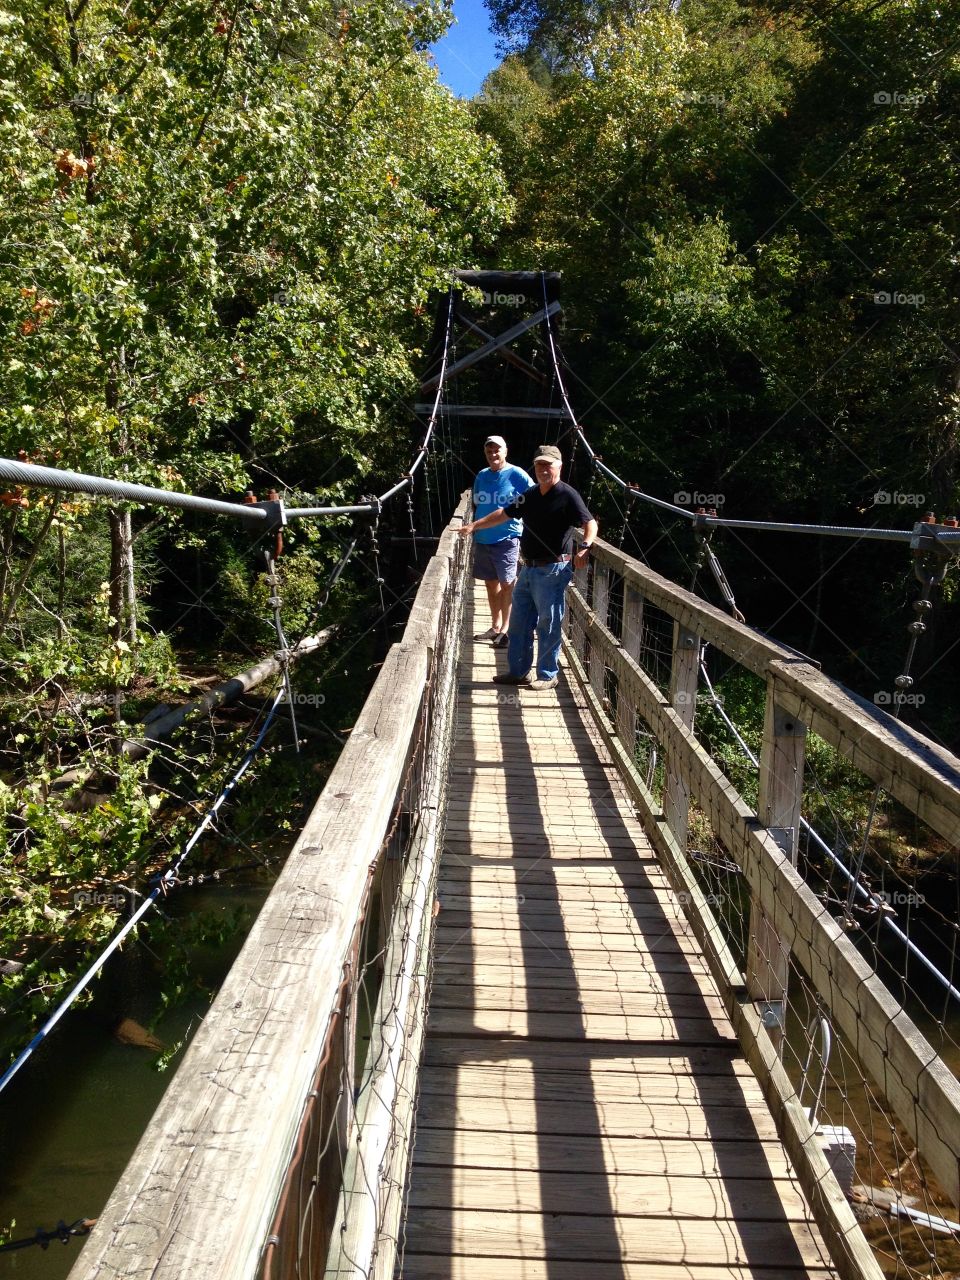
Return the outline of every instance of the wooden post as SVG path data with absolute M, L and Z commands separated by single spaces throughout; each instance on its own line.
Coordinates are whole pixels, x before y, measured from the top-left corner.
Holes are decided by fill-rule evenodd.
M 587 664 L 588 643 L 582 623 L 574 623 L 571 611 L 568 607 L 565 617 L 565 624 L 568 630 L 570 641 L 583 663 Z M 591 564 L 591 558 L 588 557 L 587 563 L 584 567 L 574 570 L 572 584 L 582 597 L 585 603 L 589 603 Z
M 760 761 L 758 816 L 795 867 L 797 861 L 803 784 L 806 725 L 776 702 L 775 682 L 771 677 L 767 684 L 763 742 Z M 747 961 L 747 986 L 750 997 L 764 1006 L 761 1012 L 765 1025 L 772 1031 L 781 1030 L 785 1024 L 785 1009 L 789 972 L 789 948 L 777 933 L 759 903 L 752 904 Z
M 698 635 L 675 622 L 674 631 L 670 691 L 671 705 L 686 727 L 692 729 L 695 716 L 699 670 L 700 640 Z M 687 841 L 689 798 L 689 787 L 671 751 L 665 754 L 666 778 L 663 805 L 668 827 L 681 850 L 686 851 Z
M 643 616 L 643 597 L 637 589 L 625 582 L 624 587 L 621 638 L 621 645 L 626 654 L 639 663 L 642 646 Z M 618 681 L 617 718 L 617 733 L 631 760 L 635 760 L 637 715 L 633 697 L 628 692 L 623 682 Z
M 610 572 L 607 566 L 597 563 L 593 569 L 593 611 L 599 622 L 606 626 L 609 610 L 610 588 Z M 591 646 L 589 669 L 590 683 L 602 705 L 605 695 L 605 665 L 601 649 L 596 646 Z

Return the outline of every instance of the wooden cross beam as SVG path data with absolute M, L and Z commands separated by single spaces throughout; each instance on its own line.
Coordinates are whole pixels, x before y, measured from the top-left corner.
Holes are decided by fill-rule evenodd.
M 481 361 L 494 352 L 509 344 L 522 334 L 561 310 L 560 302 L 553 302 L 546 308 L 540 310 L 526 320 L 519 322 L 497 337 L 492 339 L 476 350 L 447 368 L 443 380 L 445 381 L 455 374 Z M 439 386 L 442 378 L 438 375 L 421 384 L 421 391 L 426 392 Z
M 504 348 L 500 353 L 504 359 L 541 384 L 546 386 L 547 382 L 546 375 L 514 352 Z M 495 340 L 494 336 L 471 320 L 458 309 L 456 313 L 456 320 L 487 340 Z

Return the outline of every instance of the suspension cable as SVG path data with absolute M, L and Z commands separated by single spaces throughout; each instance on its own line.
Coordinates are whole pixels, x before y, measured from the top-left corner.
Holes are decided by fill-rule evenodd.
M 565 388 L 559 366 L 559 358 L 554 338 L 551 317 L 547 314 L 545 321 L 551 355 L 564 407 L 572 428 L 596 466 L 625 490 L 631 490 L 638 499 L 694 523 L 701 528 L 736 528 L 795 533 L 808 533 L 826 536 L 860 538 L 885 541 L 910 542 L 916 537 L 914 530 L 888 529 L 869 527 L 809 524 L 783 521 L 763 521 L 741 520 L 694 512 L 654 497 L 630 485 L 604 463 L 590 444 L 578 423 Z M 937 541 L 951 543 L 960 541 L 960 528 L 936 529 Z M 545 273 L 541 273 L 542 286 L 546 297 Z
M 231 503 L 184 493 L 10 459 L 0 458 L 0 479 L 16 485 L 57 490 L 169 507 L 201 511 L 209 514 L 226 515 L 253 523 L 262 523 L 270 514 L 264 507 L 246 503 Z M 440 380 L 426 432 L 415 459 L 402 479 L 378 498 L 351 505 L 331 505 L 284 508 L 283 514 L 286 519 L 313 516 L 360 514 L 374 515 L 379 506 L 411 483 L 413 475 L 426 457 L 437 419 L 443 390 L 443 377 L 447 364 L 452 323 L 454 291 L 452 281 L 449 290 L 448 312 Z
M 179 870 L 206 830 L 211 826 L 219 811 L 237 785 L 259 751 L 285 694 L 285 686 L 281 683 L 259 733 L 253 744 L 248 748 L 238 768 L 212 804 L 176 859 L 157 878 L 156 884 L 137 910 L 118 932 L 76 983 L 67 997 L 44 1023 L 35 1036 L 0 1077 L 0 1094 L 52 1031 L 77 999 L 97 975 L 105 963 L 158 900 L 176 885 Z

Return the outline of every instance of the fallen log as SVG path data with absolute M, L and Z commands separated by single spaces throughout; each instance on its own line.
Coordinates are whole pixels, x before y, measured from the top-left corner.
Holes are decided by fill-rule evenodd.
M 193 714 L 207 714 L 219 707 L 234 702 L 267 679 L 281 671 L 282 662 L 279 652 L 216 686 L 203 696 L 172 710 L 165 709 L 158 717 L 156 708 L 145 716 L 143 737 L 122 739 L 116 752 L 131 760 L 141 759 L 154 749 L 158 742 L 179 727 Z M 64 804 L 68 811 L 80 811 L 99 805 L 110 793 L 103 788 L 110 782 L 96 771 L 73 768 L 64 771 L 52 784 L 50 790 L 53 795 L 78 787 L 82 788 Z M 322 648 L 337 628 L 329 627 L 313 636 L 306 637 L 286 654 L 288 661 L 294 662 Z

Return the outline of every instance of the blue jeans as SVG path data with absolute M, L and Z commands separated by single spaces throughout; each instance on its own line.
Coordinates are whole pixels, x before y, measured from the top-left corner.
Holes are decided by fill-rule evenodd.
M 520 572 L 513 593 L 508 634 L 508 665 L 510 673 L 516 676 L 527 675 L 533 664 L 535 631 L 538 638 L 537 678 L 551 679 L 557 676 L 565 602 L 565 592 L 573 574 L 572 562 L 560 562 L 540 567 L 524 566 Z

